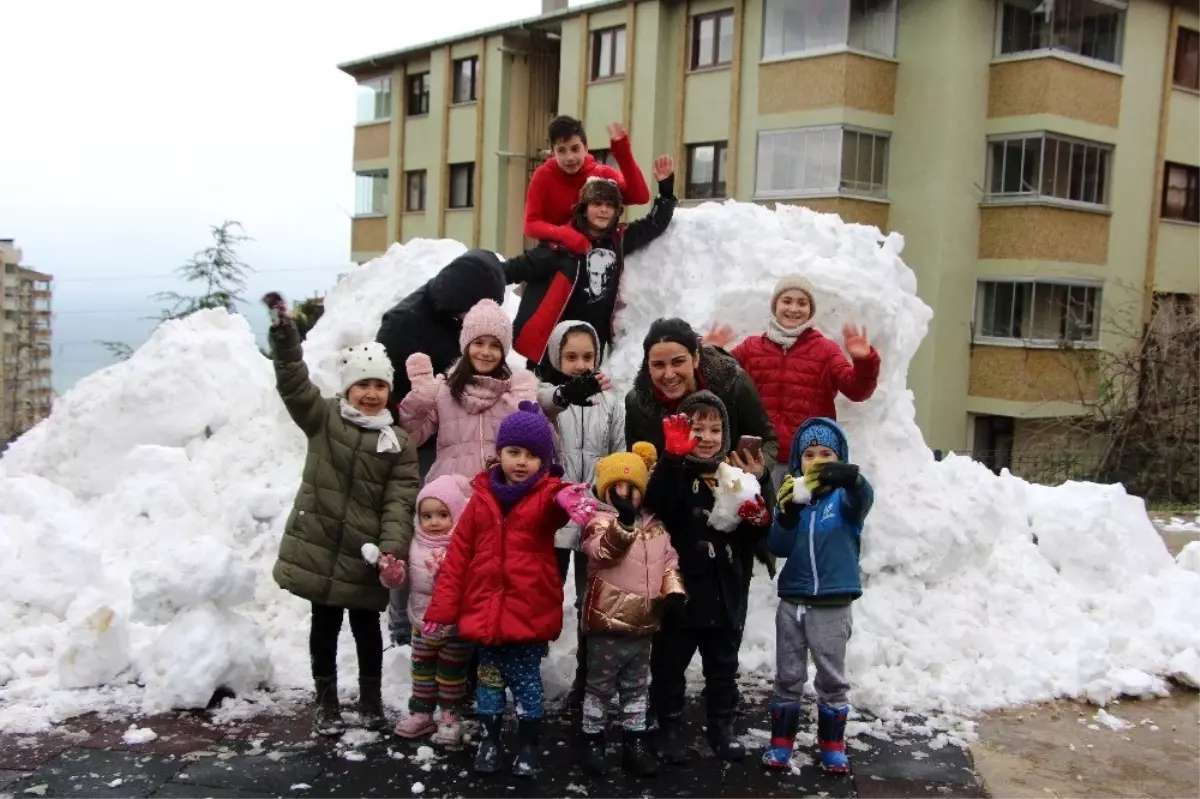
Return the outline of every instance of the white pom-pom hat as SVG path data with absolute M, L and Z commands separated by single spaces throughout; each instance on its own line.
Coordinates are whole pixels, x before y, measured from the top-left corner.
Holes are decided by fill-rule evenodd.
M 376 341 L 345 348 L 337 357 L 343 394 L 347 392 L 351 386 L 362 380 L 377 379 L 387 383 L 390 389 L 393 385 L 394 371 L 384 346 Z

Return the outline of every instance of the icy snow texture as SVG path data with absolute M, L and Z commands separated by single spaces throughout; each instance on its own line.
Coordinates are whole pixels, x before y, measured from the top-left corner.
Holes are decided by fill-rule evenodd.
M 719 320 L 745 336 L 763 329 L 771 287 L 780 276 L 801 271 L 815 286 L 818 328 L 839 339 L 843 322 L 865 324 L 884 361 L 878 388 L 866 404 L 838 403 L 855 457 L 878 491 L 864 536 L 865 597 L 855 607 L 856 627 L 848 656 L 854 703 L 893 719 L 901 707 L 932 714 L 959 713 L 1064 695 L 1086 695 L 1101 702 L 1123 693 L 1161 693 L 1163 676 L 1195 669 L 1200 636 L 1193 610 L 1200 595 L 1200 575 L 1176 565 L 1158 539 L 1141 503 L 1118 487 L 1072 484 L 1054 489 L 1033 486 L 957 456 L 935 464 L 916 427 L 906 372 L 932 314 L 915 295 L 915 276 L 899 258 L 903 239 L 803 209 L 730 203 L 680 210 L 668 233 L 630 260 L 623 282 L 618 347 L 606 369 L 626 388 L 641 360 L 641 339 L 653 319 L 679 307 L 699 329 Z M 89 709 L 196 703 L 223 683 L 267 703 L 251 686 L 265 679 L 289 702 L 310 688 L 307 648 L 308 604 L 276 588 L 269 574 L 301 469 L 305 443 L 274 391 L 273 373 L 243 318 L 211 310 L 162 326 L 130 360 L 92 375 L 56 403 L 52 416 L 16 443 L 0 462 L 0 677 L 0 729 L 22 732 Z M 327 294 L 325 315 L 306 341 L 305 356 L 325 392 L 337 390 L 333 357 L 342 347 L 373 338 L 381 314 L 465 249 L 458 242 L 413 241 L 351 272 Z M 768 678 L 774 667 L 774 586 L 761 574 L 755 581 L 741 658 L 743 669 Z M 95 648 L 96 663 L 81 663 L 82 647 L 70 659 L 85 683 L 117 671 L 104 688 L 63 689 L 65 641 L 105 608 L 129 635 L 127 651 L 116 641 Z M 550 693 L 563 690 L 574 666 L 574 610 L 567 601 L 565 631 L 542 668 Z M 398 708 L 407 694 L 409 662 L 405 650 L 393 647 L 385 656 L 385 701 Z M 351 637 L 343 634 L 339 656 L 343 685 L 352 686 L 356 672 Z
M 158 735 L 154 730 L 148 727 L 140 728 L 135 725 L 131 725 L 122 736 L 123 743 L 130 745 L 137 745 L 151 742 L 157 739 Z
M 1193 572 L 1200 573 L 1200 541 L 1193 541 L 1184 546 L 1177 556 L 1176 561 L 1180 567 Z

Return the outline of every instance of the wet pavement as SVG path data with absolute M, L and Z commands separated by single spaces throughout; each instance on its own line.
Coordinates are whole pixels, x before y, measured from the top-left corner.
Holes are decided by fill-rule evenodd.
M 934 749 L 919 740 L 903 746 L 861 735 L 850 748 L 852 774 L 842 777 L 825 776 L 809 759 L 813 752 L 799 749 L 790 773 L 766 772 L 756 760 L 764 740 L 765 708 L 743 717 L 740 731 L 752 751 L 743 764 L 724 764 L 713 757 L 705 741 L 699 703 L 692 703 L 687 728 L 694 738 L 689 764 L 648 780 L 629 777 L 620 769 L 619 730 L 613 733 L 609 746 L 610 772 L 603 778 L 586 777 L 577 767 L 576 722 L 562 712 L 547 717 L 543 733 L 543 773 L 534 781 L 521 781 L 505 772 L 485 777 L 472 772 L 473 745 L 454 751 L 353 729 L 342 741 L 311 737 L 307 710 L 222 727 L 213 723 L 205 713 L 175 713 L 143 718 L 80 717 L 49 733 L 33 736 L 0 734 L 0 796 L 25 797 L 91 796 L 218 797 L 318 796 L 533 797 L 593 796 L 764 797 L 973 797 L 982 795 L 967 752 L 951 744 Z M 144 744 L 127 744 L 122 737 L 132 724 L 153 729 L 158 737 Z M 515 722 L 509 722 L 505 744 L 515 750 Z

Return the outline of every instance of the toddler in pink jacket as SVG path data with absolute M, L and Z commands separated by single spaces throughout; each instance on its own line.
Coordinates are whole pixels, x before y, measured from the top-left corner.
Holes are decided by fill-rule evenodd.
M 491 299 L 478 302 L 465 316 L 459 341 L 462 355 L 446 375 L 434 375 L 430 359 L 425 353 L 414 353 L 405 362 L 412 389 L 399 405 L 399 422 L 415 445 L 420 446 L 431 436 L 437 436 L 437 457 L 427 477 L 427 482 L 450 473 L 470 479 L 486 469 L 488 457 L 495 455 L 495 434 L 501 421 L 516 410 L 522 400 L 536 401 L 538 384 L 534 374 L 524 369 L 510 370 L 505 361 L 512 345 L 512 324 L 503 309 Z
M 649 471 L 657 457 L 653 445 L 638 441 L 632 453 L 620 452 L 601 458 L 596 464 L 596 495 L 611 507 L 597 511 L 584 528 L 582 548 L 588 559 L 588 584 L 584 602 L 583 621 L 587 651 L 587 675 L 582 717 L 583 747 L 582 766 L 586 773 L 598 775 L 605 771 L 605 724 L 608 705 L 614 695 L 619 693 L 623 732 L 623 766 L 642 777 L 657 774 L 657 758 L 647 744 L 646 737 L 651 644 L 665 609 L 687 601 L 676 555 L 668 532 L 654 516 L 639 509 L 649 480 Z
M 422 635 L 425 612 L 431 601 L 437 575 L 448 551 L 453 532 L 468 502 L 469 481 L 460 475 L 444 475 L 429 482 L 417 496 L 417 516 L 409 552 L 408 578 L 409 588 L 407 611 L 413 629 L 411 663 L 412 694 L 409 701 L 409 715 L 396 728 L 397 735 L 410 739 L 423 737 L 432 733 L 434 743 L 457 746 L 462 738 L 460 711 L 466 697 L 466 680 L 474 645 L 456 637 L 453 627 L 436 637 Z M 440 719 L 435 723 L 433 713 L 440 706 Z

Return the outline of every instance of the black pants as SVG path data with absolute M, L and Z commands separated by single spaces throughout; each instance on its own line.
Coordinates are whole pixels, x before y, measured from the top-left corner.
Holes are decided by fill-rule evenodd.
M 685 708 L 686 681 L 685 672 L 696 651 L 700 652 L 705 683 L 704 694 L 708 719 L 729 718 L 735 713 L 739 698 L 736 681 L 741 632 L 733 628 L 684 627 L 668 618 L 655 637 L 652 648 L 650 701 L 652 709 L 658 719 L 678 719 Z
M 586 681 L 587 665 L 587 657 L 582 626 L 582 606 L 587 584 L 587 556 L 579 550 L 556 548 L 555 552 L 562 581 L 565 588 L 570 564 L 573 558 L 575 567 L 574 581 L 575 597 L 575 606 L 579 620 L 576 656 L 577 666 L 574 685 L 581 689 Z
M 310 634 L 310 658 L 314 678 L 327 678 L 336 676 L 337 643 L 343 620 L 343 608 L 312 603 L 312 612 Z M 366 610 L 348 610 L 349 620 L 357 651 L 360 679 L 381 680 L 383 648 L 379 612 Z

